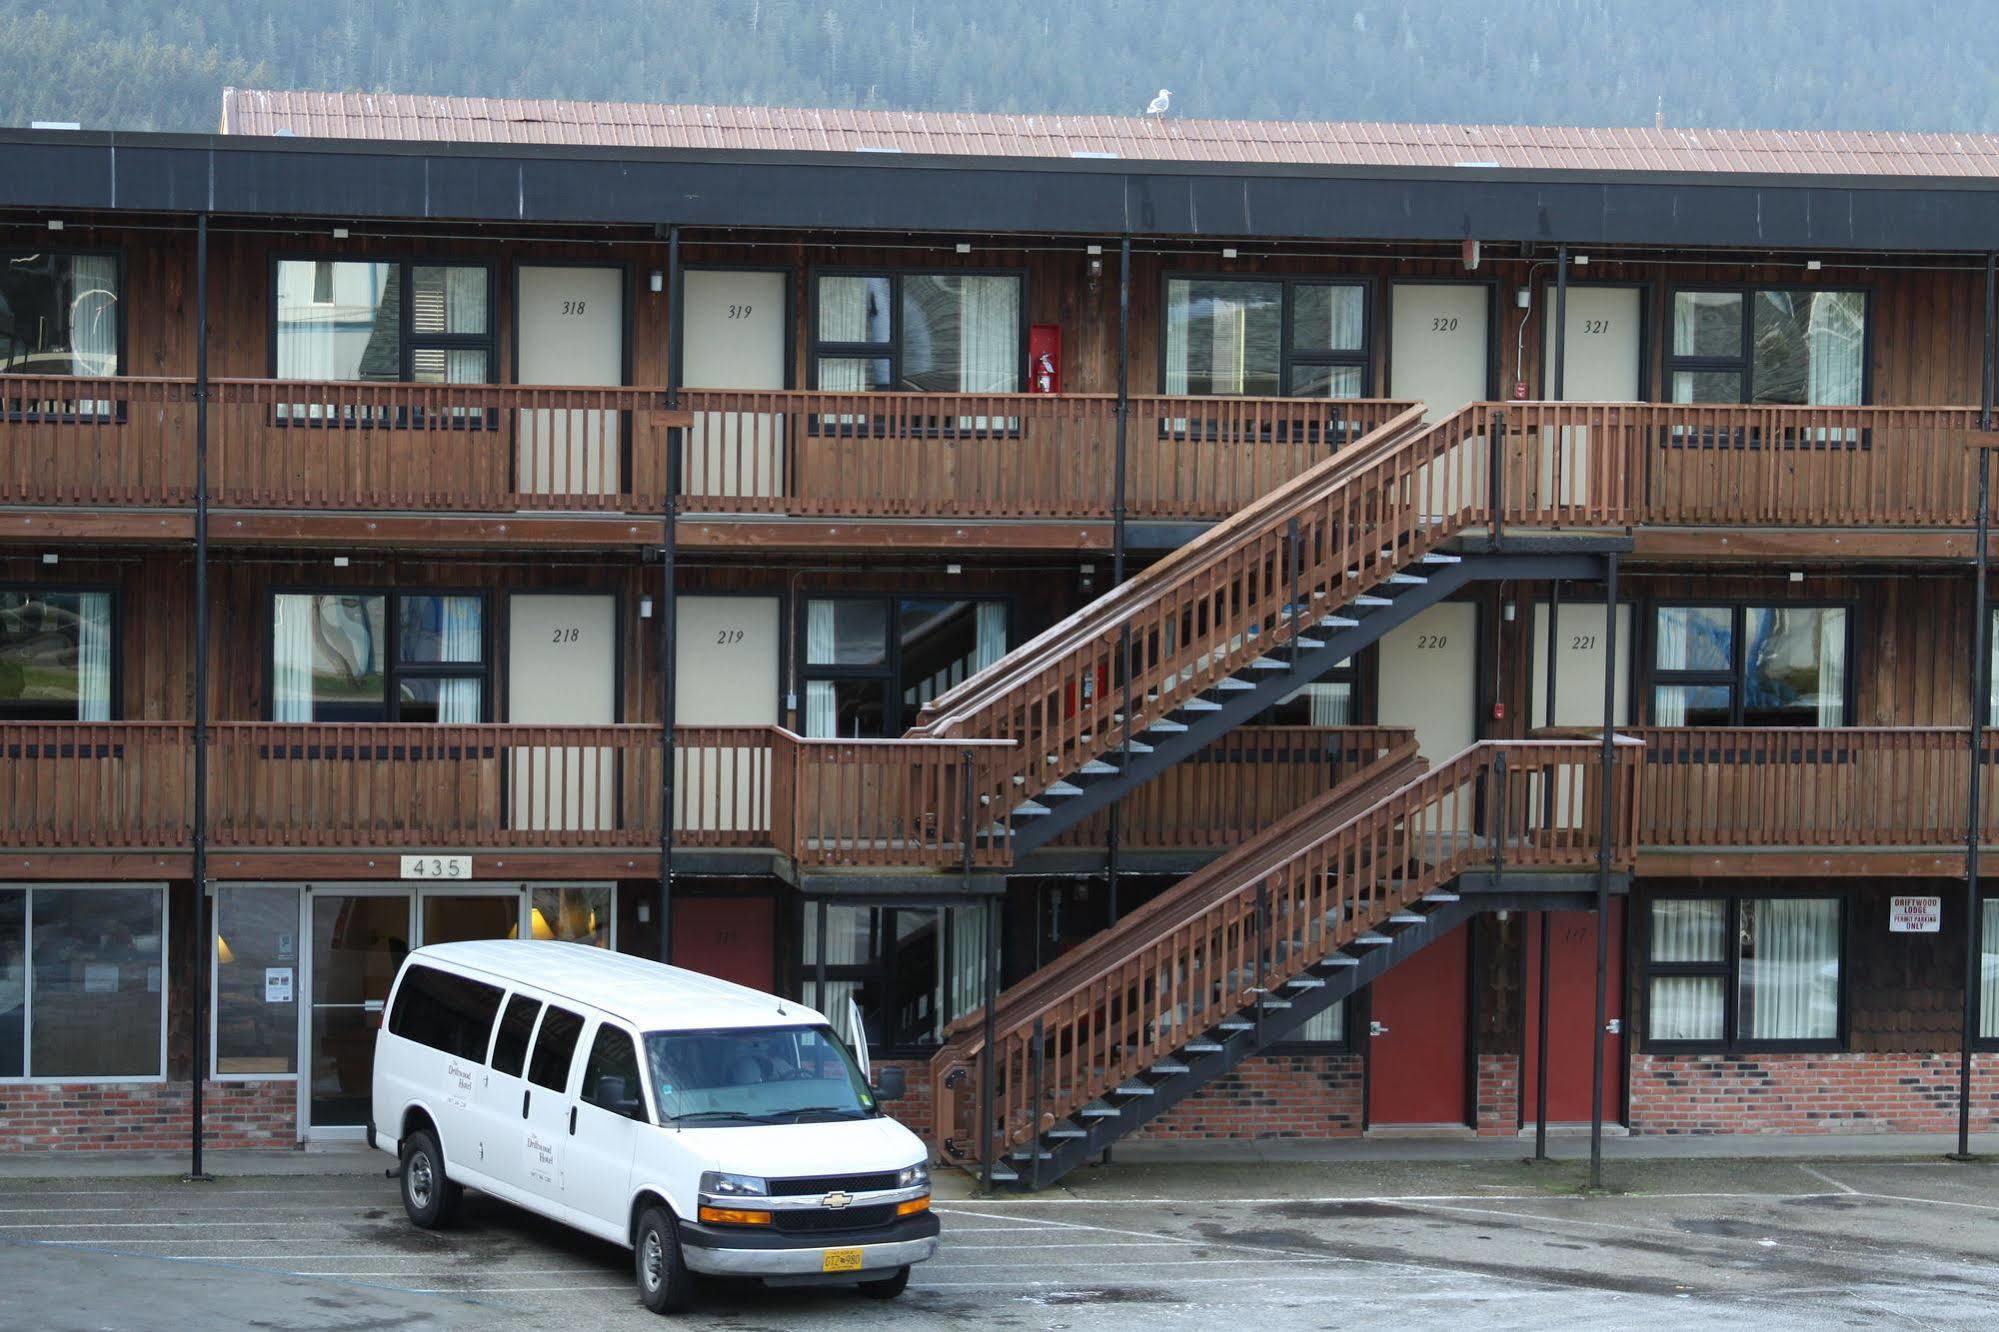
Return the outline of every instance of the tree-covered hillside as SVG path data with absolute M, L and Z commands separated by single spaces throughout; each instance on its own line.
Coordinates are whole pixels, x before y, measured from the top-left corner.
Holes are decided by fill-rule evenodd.
M 1035 0 L 182 0 L 0 0 L 0 123 L 75 119 L 90 127 L 211 129 L 223 84 L 659 101 L 1114 113 L 1136 113 L 1164 85 L 1181 115 L 1651 124 L 1657 108 L 1676 126 L 1999 130 L 1994 28 L 1959 0 L 1517 0 Z

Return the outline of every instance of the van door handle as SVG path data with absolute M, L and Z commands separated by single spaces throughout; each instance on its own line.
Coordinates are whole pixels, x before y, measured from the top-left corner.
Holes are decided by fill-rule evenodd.
M 522 1109 L 521 1114 L 524 1119 L 528 1117 L 531 1092 L 530 1089 L 524 1088 L 523 1092 Z
M 572 1105 L 569 1115 L 569 1133 L 573 1136 L 576 1130 L 577 1112 L 577 1107 Z

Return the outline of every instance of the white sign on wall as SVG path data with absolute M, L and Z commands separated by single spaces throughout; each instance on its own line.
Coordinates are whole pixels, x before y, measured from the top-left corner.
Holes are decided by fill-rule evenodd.
M 472 857 L 463 855 L 405 855 L 400 857 L 402 879 L 447 880 L 466 880 L 472 878 Z
M 265 1003 L 286 1004 L 294 1002 L 294 973 L 292 967 L 266 967 L 264 977 Z
M 1896 896 L 1891 898 L 1890 933 L 1936 933 L 1940 930 L 1941 898 L 1932 896 Z

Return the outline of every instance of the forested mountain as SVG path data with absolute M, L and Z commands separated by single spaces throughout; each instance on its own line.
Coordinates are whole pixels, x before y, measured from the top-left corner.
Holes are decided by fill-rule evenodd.
M 0 123 L 74 119 L 91 128 L 213 129 L 223 84 L 597 99 L 1135 114 L 1159 86 L 1173 89 L 1175 115 L 1505 121 L 1608 125 L 1651 124 L 1657 109 L 1675 126 L 1999 130 L 1996 27 L 1964 0 L 1224 0 L 311 0 L 0 0 Z

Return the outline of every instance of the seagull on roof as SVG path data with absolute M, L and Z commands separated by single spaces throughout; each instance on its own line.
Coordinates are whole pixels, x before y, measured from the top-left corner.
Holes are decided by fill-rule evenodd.
M 1148 116 L 1163 117 L 1168 113 L 1171 95 L 1169 90 L 1162 88 L 1147 106 L 1144 113 Z

